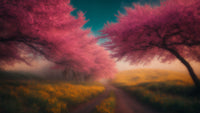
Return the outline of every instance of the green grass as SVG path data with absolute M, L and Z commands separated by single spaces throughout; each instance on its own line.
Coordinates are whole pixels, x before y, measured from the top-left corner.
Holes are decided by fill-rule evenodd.
M 124 87 L 124 89 L 140 100 L 144 103 L 148 104 L 153 107 L 159 110 L 160 111 L 168 113 L 199 113 L 200 109 L 200 96 L 198 92 L 197 94 L 194 86 L 188 86 L 178 85 L 168 82 L 159 82 L 157 83 L 152 83 L 140 84 L 136 86 L 134 86 Z
M 128 79 L 126 81 L 126 75 L 123 76 L 123 81 L 120 81 L 120 77 L 115 80 L 114 79 L 114 84 L 119 87 L 123 89 L 129 93 L 135 98 L 148 105 L 158 110 L 159 112 L 164 113 L 199 113 L 200 111 L 200 94 L 195 87 L 191 82 L 188 82 L 187 76 L 183 74 L 176 73 L 174 72 L 170 73 L 170 71 L 166 71 L 158 70 L 160 71 L 152 70 L 143 70 L 145 71 L 139 70 L 134 71 L 128 71 L 134 73 L 127 75 Z M 142 79 L 137 80 L 135 79 L 130 79 L 132 78 L 144 78 Z
M 44 78 L 38 76 L 30 73 L 21 72 L 9 71 L 1 71 L 0 69 L 0 80 L 43 80 Z

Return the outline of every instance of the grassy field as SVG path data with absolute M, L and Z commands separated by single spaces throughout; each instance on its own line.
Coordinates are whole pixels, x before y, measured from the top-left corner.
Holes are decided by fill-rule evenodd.
M 93 113 L 114 113 L 114 112 L 116 101 L 114 93 L 111 92 L 110 96 L 102 101 L 100 105 L 96 106 L 95 112 Z
M 155 108 L 159 111 L 163 113 L 199 113 L 200 111 L 200 94 L 198 93 L 197 92 L 189 75 L 177 72 L 162 70 L 143 69 L 139 69 L 137 70 L 133 70 L 125 71 L 118 73 L 115 80 L 113 80 L 113 84 L 114 84 L 119 87 L 122 88 L 138 99 L 144 103 L 149 105 Z
M 16 78 L 13 73 L 14 78 L 10 77 L 9 76 L 9 80 L 4 78 L 7 78 L 0 75 L 2 79 L 0 79 L 0 113 L 65 113 L 69 112 L 70 109 L 93 98 L 101 93 L 105 90 L 104 87 L 98 84 L 88 83 L 68 83 L 60 81 L 49 81 L 42 79 L 35 79 L 34 77 L 30 78 L 31 77 L 22 76 L 19 74 Z M 22 77 L 25 79 L 20 79 L 20 77 Z

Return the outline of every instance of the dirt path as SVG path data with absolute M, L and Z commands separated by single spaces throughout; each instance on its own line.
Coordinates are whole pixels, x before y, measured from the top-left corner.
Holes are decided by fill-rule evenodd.
M 157 113 L 157 112 L 147 106 L 144 105 L 137 101 L 128 94 L 122 90 L 118 88 L 114 87 L 112 87 L 113 90 L 116 96 L 116 104 L 115 113 Z
M 86 103 L 84 103 L 73 110 L 69 113 L 92 113 L 96 106 L 100 104 L 102 100 L 109 96 L 109 94 L 112 90 L 115 94 L 116 96 L 116 102 L 115 113 L 159 113 L 144 105 L 137 101 L 128 94 L 122 90 L 113 86 L 109 85 L 106 85 L 106 89 L 104 93 L 103 93 L 99 96 Z
M 105 92 L 104 92 L 95 98 L 86 103 L 84 103 L 80 105 L 71 111 L 69 112 L 72 113 L 92 113 L 92 112 L 95 108 L 96 106 L 100 104 L 102 100 L 104 100 L 107 96 L 108 98 L 108 96 L 110 92 L 111 91 L 109 87 L 106 87 L 106 88 Z

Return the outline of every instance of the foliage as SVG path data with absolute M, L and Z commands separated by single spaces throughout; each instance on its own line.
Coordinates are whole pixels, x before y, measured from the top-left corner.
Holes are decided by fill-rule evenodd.
M 96 108 L 95 113 L 114 113 L 115 106 L 116 102 L 115 97 L 113 93 L 111 93 L 109 97 L 103 100 L 100 105 L 96 106 Z
M 189 79 L 187 75 L 181 73 L 159 70 L 143 70 L 143 72 L 141 68 L 141 70 L 135 70 L 123 72 L 117 76 L 122 75 L 123 75 L 124 79 L 120 82 L 120 78 L 122 78 L 122 76 L 117 78 L 119 80 L 115 80 L 114 83 L 128 92 L 133 96 L 144 103 L 157 109 L 161 112 L 166 113 L 198 113 L 200 109 L 198 106 L 200 105 L 200 96 L 198 92 L 196 91 L 194 86 L 192 86 L 192 82 L 190 78 Z M 140 77 L 136 79 L 135 80 L 136 77 Z M 124 74 L 128 74 L 129 75 L 124 75 Z M 176 76 L 173 75 L 175 74 Z
M 109 56 L 108 52 L 105 51 L 104 48 L 99 46 L 91 33 L 90 29 L 81 29 L 86 22 L 83 12 L 79 12 L 77 18 L 71 15 L 71 13 L 74 9 L 70 4 L 70 0 L 28 0 L 3 0 L 0 4 L 1 7 L 0 12 L 0 53 L 0 65 L 10 65 L 21 61 L 25 62 L 29 64 L 31 60 L 36 58 L 36 57 L 49 59 L 48 60 L 55 63 L 55 68 L 60 68 L 68 71 L 71 70 L 82 73 L 82 76 L 92 76 L 93 78 L 104 77 L 112 77 L 115 71 L 114 66 L 114 62 Z
M 0 112 L 9 113 L 19 113 L 23 112 L 36 113 L 64 113 L 69 112 L 70 108 L 75 106 L 81 103 L 85 102 L 99 94 L 104 91 L 104 87 L 99 85 L 91 85 L 73 84 L 62 82 L 54 82 L 42 81 L 42 82 L 30 80 L 19 81 L 13 80 L 7 80 L 3 82 L 1 80 L 0 91 Z

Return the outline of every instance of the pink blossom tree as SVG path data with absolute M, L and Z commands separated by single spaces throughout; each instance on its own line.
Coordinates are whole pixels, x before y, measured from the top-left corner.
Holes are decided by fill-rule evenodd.
M 74 10 L 69 4 L 70 0 L 48 0 L 50 1 L 42 0 L 28 0 L 30 1 L 22 0 L 4 0 L 0 2 L 1 7 L 0 12 L 0 21 L 1 25 L 0 38 L 1 48 L 0 63 L 14 63 L 17 61 L 23 61 L 28 63 L 29 58 L 33 57 L 37 54 L 42 55 L 47 58 L 50 58 L 49 54 L 53 49 L 57 49 L 58 45 L 62 43 L 63 40 L 67 40 L 69 38 L 65 38 L 66 32 L 64 36 L 63 34 L 58 35 L 58 30 L 59 33 L 67 31 L 69 34 L 69 32 L 79 28 L 80 26 L 85 24 L 86 20 L 85 22 L 83 15 L 81 13 L 78 19 L 77 19 L 69 14 Z M 63 36 L 58 38 L 57 36 Z M 31 55 L 26 56 L 30 53 Z
M 115 63 L 113 59 L 111 59 L 107 51 L 104 50 L 104 48 L 98 45 L 96 39 L 95 41 L 93 37 L 88 38 L 88 36 L 85 36 L 85 41 L 83 36 L 82 39 L 83 40 L 79 40 L 80 42 L 76 45 L 80 47 L 73 48 L 76 50 L 71 51 L 72 53 L 67 54 L 65 58 L 64 56 L 64 59 L 61 59 L 61 63 L 64 63 L 64 65 L 68 64 L 70 61 L 70 65 L 66 66 L 60 65 L 58 65 L 65 68 L 65 75 L 69 74 L 67 73 L 71 74 L 71 77 L 67 76 L 65 77 L 69 79 L 78 80 L 81 78 L 81 80 L 90 79 L 97 79 L 102 77 L 105 78 L 112 78 L 114 75 L 116 71 L 115 67 Z M 68 57 L 71 56 L 72 54 L 72 57 Z M 67 49 L 66 47 L 65 51 Z
M 188 61 L 192 61 L 200 62 L 200 0 L 167 0 L 162 2 L 160 6 L 154 6 L 146 5 L 142 6 L 140 5 L 134 4 L 134 8 L 126 8 L 126 14 L 119 14 L 117 23 L 113 23 L 106 25 L 102 31 L 103 35 L 109 39 L 104 44 L 107 48 L 113 52 L 113 56 L 120 59 L 123 57 L 135 64 L 142 63 L 146 64 L 150 62 L 153 58 L 157 58 L 163 62 L 170 61 L 177 59 L 184 64 L 189 72 L 192 79 L 197 87 L 200 88 L 200 83 L 198 78 Z
M 4 0 L 0 2 L 1 9 L 0 7 L 0 65 L 13 64 L 17 62 L 26 62 L 28 65 L 30 60 L 35 58 L 35 57 L 39 56 L 55 63 L 55 67 L 63 69 L 70 69 L 76 72 L 87 73 L 83 75 L 97 76 L 104 76 L 104 73 L 98 74 L 95 73 L 100 70 L 99 69 L 103 72 L 108 69 L 105 67 L 97 67 L 95 59 L 97 58 L 94 53 L 99 46 L 95 43 L 97 42 L 94 37 L 89 35 L 91 33 L 90 29 L 81 29 L 86 22 L 83 12 L 79 12 L 77 18 L 71 15 L 73 8 L 70 4 L 70 0 L 19 0 Z M 112 62 L 111 64 L 113 64 L 113 61 L 109 56 L 102 56 L 107 58 L 108 62 Z M 112 69 L 114 70 L 114 66 L 115 65 L 110 65 Z M 110 72 L 107 76 L 113 76 Z M 108 55 L 107 53 L 102 55 Z
M 98 46 L 100 45 L 95 45 L 92 47 L 96 48 L 92 51 L 92 54 L 94 58 L 94 64 L 92 68 L 91 69 L 91 74 L 92 72 L 95 76 L 96 74 L 95 78 L 112 78 L 116 71 L 115 67 L 115 63 L 113 59 L 112 61 L 110 57 L 109 58 L 109 54 L 108 52 L 103 49 L 105 48 Z M 111 76 L 108 76 L 109 75 Z

